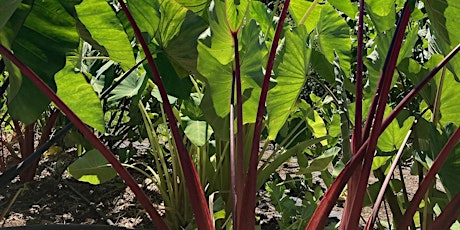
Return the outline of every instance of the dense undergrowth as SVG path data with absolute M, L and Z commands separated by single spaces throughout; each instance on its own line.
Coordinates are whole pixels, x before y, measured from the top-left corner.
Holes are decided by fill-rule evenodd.
M 258 225 L 255 211 L 257 194 L 267 194 L 281 216 L 278 221 L 280 229 L 323 229 L 330 213 L 340 196 L 346 200 L 340 223 L 328 226 L 352 230 L 363 224 L 368 228 L 435 228 L 458 225 L 456 206 L 460 198 L 456 177 L 459 170 L 460 152 L 455 143 L 460 139 L 457 94 L 460 59 L 454 56 L 459 50 L 460 34 L 456 27 L 460 14 L 460 3 L 455 0 L 314 1 L 186 0 L 125 1 L 0 0 L 0 76 L 2 145 L 0 186 L 4 186 L 20 172 L 21 182 L 31 181 L 36 171 L 39 156 L 46 151 L 76 147 L 79 158 L 68 167 L 67 172 L 82 182 L 101 185 L 119 175 L 131 189 L 158 228 L 253 229 Z M 126 169 L 136 171 L 155 182 L 165 205 L 155 208 Z M 419 188 L 415 194 L 409 194 L 403 179 L 390 176 L 405 162 L 410 162 L 411 173 L 420 177 Z M 137 152 L 128 142 L 149 140 L 151 160 L 129 161 Z M 276 169 L 294 158 L 298 165 L 296 176 L 278 176 Z M 375 219 L 382 199 L 388 204 L 392 219 Z M 363 206 L 375 208 L 367 221 L 360 222 Z M 25 162 L 19 167 L 9 167 L 10 158 Z M 368 180 L 372 172 L 378 180 L 370 185 Z M 35 144 L 35 134 L 40 134 L 40 140 Z M 438 179 L 443 188 L 435 186 Z

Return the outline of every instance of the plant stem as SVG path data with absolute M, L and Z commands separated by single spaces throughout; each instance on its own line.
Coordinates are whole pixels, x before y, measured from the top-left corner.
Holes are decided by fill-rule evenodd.
M 153 206 L 146 194 L 142 190 L 134 179 L 115 157 L 113 153 L 107 148 L 81 120 L 38 76 L 31 69 L 16 58 L 10 51 L 0 44 L 0 53 L 2 54 L 14 63 L 40 90 L 54 102 L 69 119 L 80 131 L 88 140 L 108 161 L 114 168 L 136 196 L 138 200 L 144 207 L 154 223 L 160 228 L 164 229 L 168 229 L 166 224 Z
M 283 9 L 280 16 L 269 55 L 261 91 L 254 130 L 251 152 L 245 186 L 244 187 L 243 207 L 241 209 L 241 213 L 238 213 L 239 217 L 239 221 L 238 226 L 242 229 L 255 229 L 255 214 L 256 196 L 257 174 L 258 156 L 259 144 L 261 136 L 264 111 L 265 111 L 265 104 L 269 86 L 269 82 L 273 68 L 276 52 L 283 28 L 283 25 L 286 18 L 287 12 L 290 2 L 290 0 L 286 0 L 283 5 Z
M 128 19 L 141 46 L 146 55 L 147 60 L 152 71 L 155 82 L 158 87 L 163 102 L 163 106 L 169 121 L 170 128 L 174 138 L 177 150 L 185 179 L 185 183 L 191 198 L 190 200 L 195 216 L 197 227 L 204 230 L 209 229 L 213 229 L 213 223 L 201 183 L 200 183 L 198 175 L 191 158 L 182 140 L 171 105 L 168 103 L 168 99 L 166 91 L 161 79 L 161 77 L 155 62 L 149 51 L 148 45 L 144 39 L 140 30 L 134 19 L 123 0 L 118 0 L 122 10 Z
M 460 128 L 457 128 L 453 135 L 449 139 L 434 161 L 431 167 L 428 171 L 409 205 L 399 226 L 398 225 L 398 229 L 406 229 L 410 223 L 415 212 L 418 209 L 420 201 L 422 200 L 426 192 L 429 188 L 433 181 L 433 180 L 452 150 L 456 145 L 460 137 Z

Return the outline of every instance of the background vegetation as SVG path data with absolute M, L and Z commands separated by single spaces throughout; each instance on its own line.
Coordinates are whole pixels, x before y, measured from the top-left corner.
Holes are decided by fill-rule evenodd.
M 39 156 L 46 152 L 75 147 L 79 158 L 67 168 L 68 173 L 82 182 L 101 185 L 119 175 L 132 190 L 157 228 L 254 229 L 259 223 L 255 213 L 256 201 L 261 195 L 267 196 L 281 216 L 277 220 L 280 229 L 323 228 L 332 208 L 340 197 L 346 200 L 341 223 L 328 223 L 331 228 L 355 229 L 359 226 L 385 228 L 435 228 L 457 225 L 460 186 L 456 181 L 460 165 L 460 151 L 456 144 L 460 137 L 457 92 L 460 57 L 453 57 L 459 49 L 460 33 L 456 28 L 460 17 L 460 2 L 453 0 L 383 0 L 354 1 L 332 0 L 323 1 L 177 0 L 129 1 L 0 0 L 0 95 L 1 141 L 3 148 L 0 158 L 0 186 L 5 186 L 19 173 L 23 183 L 32 180 L 36 172 Z M 126 169 L 138 171 L 154 182 L 165 205 L 152 204 Z M 402 175 L 402 166 L 411 166 L 411 173 L 420 178 L 417 193 L 409 194 L 403 177 L 391 177 L 396 167 Z M 134 158 L 136 151 L 129 143 L 146 139 L 150 142 L 149 157 L 144 159 Z M 279 175 L 277 168 L 293 159 L 299 164 L 295 174 Z M 375 222 L 382 197 L 389 206 L 391 217 Z M 360 222 L 363 206 L 371 206 L 375 209 L 368 220 Z M 10 159 L 24 161 L 17 167 L 9 167 Z M 368 180 L 371 173 L 378 179 L 370 185 Z

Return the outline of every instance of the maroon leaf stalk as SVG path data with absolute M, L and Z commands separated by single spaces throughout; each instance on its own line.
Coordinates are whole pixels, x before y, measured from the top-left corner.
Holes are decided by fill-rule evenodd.
M 369 143 L 369 138 L 362 145 L 358 151 L 346 165 L 342 171 L 324 195 L 306 229 L 321 229 L 325 224 L 329 214 L 336 203 L 339 196 L 347 182 L 360 163 L 361 163 Z M 381 134 L 403 109 L 420 91 L 424 87 L 460 50 L 460 44 L 459 44 L 419 83 L 405 96 L 385 120 L 380 128 L 380 132 Z
M 54 102 L 56 106 L 60 109 L 88 140 L 108 161 L 133 192 L 138 200 L 147 212 L 151 218 L 153 223 L 160 229 L 168 229 L 168 227 L 162 218 L 154 207 L 149 199 L 126 169 L 121 164 L 115 157 L 111 151 L 107 148 L 81 120 L 40 78 L 35 72 L 18 59 L 6 48 L 0 44 L 0 53 L 10 60 L 52 101 Z
M 395 36 L 394 36 L 388 52 L 379 82 L 381 88 L 377 88 L 371 107 L 376 109 L 375 116 L 369 112 L 367 124 L 371 123 L 370 120 L 374 119 L 372 126 L 373 127 L 370 133 L 369 142 L 364 159 L 362 170 L 359 171 L 359 183 L 355 194 L 351 194 L 351 205 L 347 203 L 347 207 L 350 207 L 349 212 L 350 216 L 341 225 L 341 229 L 357 229 L 359 224 L 359 220 L 367 186 L 373 158 L 379 135 L 380 137 L 380 129 L 376 128 L 381 126 L 393 76 L 396 66 L 396 64 L 406 28 L 409 20 L 412 9 L 406 1 L 402 15 L 397 27 Z
M 443 164 L 460 139 L 460 126 L 449 139 L 447 143 L 444 146 L 428 171 L 410 203 L 405 213 L 398 229 L 406 229 L 409 225 L 411 221 L 413 216 L 418 208 L 420 203 L 435 177 L 441 168 Z M 447 210 L 450 210 L 452 205 L 459 202 L 457 195 L 453 202 L 448 208 Z M 457 215 L 450 217 L 441 217 L 448 219 L 455 218 L 459 215 Z M 453 215 L 459 211 L 447 214 L 443 215 Z M 437 226 L 441 223 L 436 223 Z M 458 209 L 458 205 L 456 208 Z
M 241 207 L 243 195 L 244 171 L 244 157 L 243 126 L 243 101 L 242 92 L 241 69 L 239 54 L 238 33 L 239 30 L 231 31 L 234 46 L 235 62 L 232 73 L 233 77 L 232 84 L 232 96 L 231 107 L 232 111 L 234 107 L 234 98 L 235 92 L 236 94 L 237 102 L 236 106 L 237 110 L 237 141 L 236 155 L 235 157 L 234 144 L 231 150 L 231 159 L 236 162 L 231 162 L 232 166 L 231 169 L 234 172 L 231 172 L 232 180 L 232 187 L 236 191 L 231 191 L 236 194 L 232 194 L 233 200 L 233 212 L 235 213 L 233 216 L 234 229 L 238 229 L 238 214 Z M 231 132 L 230 134 L 231 140 L 234 140 L 233 123 L 233 116 L 231 116 Z M 236 92 L 234 90 L 236 84 Z
M 356 154 L 360 147 L 362 143 L 362 111 L 363 89 L 362 79 L 363 75 L 363 50 L 364 44 L 363 37 L 364 4 L 364 0 L 359 1 L 360 6 L 359 11 L 357 39 L 358 39 L 357 56 L 356 79 L 356 96 L 355 105 L 356 109 L 355 114 L 355 125 L 351 143 L 352 147 L 352 155 Z M 348 188 L 349 194 L 356 194 L 355 188 L 356 189 L 355 183 L 352 182 L 359 179 L 357 173 L 356 176 L 352 177 L 348 184 Z M 348 217 L 350 210 L 345 206 L 342 218 Z M 346 201 L 346 205 L 350 204 Z M 351 199 L 348 196 L 347 199 Z
M 244 195 L 241 210 L 239 214 L 239 221 L 238 226 L 242 229 L 255 229 L 255 215 L 256 193 L 257 175 L 258 155 L 259 145 L 262 128 L 263 115 L 265 110 L 265 103 L 266 101 L 271 73 L 273 69 L 276 52 L 286 16 L 290 0 L 286 0 L 283 5 L 283 8 L 278 23 L 269 55 L 261 91 L 257 113 L 253 137 L 252 140 L 252 145 L 251 152 L 246 180 L 244 187 Z
M 458 208 L 460 205 L 460 193 L 457 193 L 457 194 L 448 204 L 441 213 L 435 220 L 429 228 L 429 230 L 448 229 L 449 229 L 452 224 L 456 221 L 458 216 L 460 216 L 460 208 Z
M 171 131 L 176 145 L 185 179 L 185 183 L 188 190 L 191 204 L 195 217 L 196 222 L 198 229 L 213 229 L 213 223 L 202 186 L 190 155 L 187 150 L 182 140 L 172 108 L 167 97 L 167 94 L 157 67 L 153 58 L 150 54 L 148 46 L 144 39 L 138 26 L 123 0 L 118 0 L 119 3 L 123 11 L 127 17 L 142 48 L 146 56 L 149 65 L 152 71 L 154 79 L 164 103 L 163 106 L 168 119 Z

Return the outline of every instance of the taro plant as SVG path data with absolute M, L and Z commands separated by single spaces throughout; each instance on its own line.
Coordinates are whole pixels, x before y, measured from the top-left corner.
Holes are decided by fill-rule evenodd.
M 254 229 L 256 225 L 255 209 L 258 189 L 267 188 L 274 199 L 279 198 L 278 209 L 285 215 L 299 215 L 301 220 L 291 220 L 285 216 L 279 220 L 282 227 L 317 229 L 323 228 L 331 210 L 347 184 L 345 207 L 340 224 L 341 229 L 358 229 L 365 196 L 372 190 L 367 181 L 372 169 L 383 185 L 374 207 L 376 211 L 383 194 L 390 204 L 394 223 L 398 228 L 417 227 L 444 227 L 452 225 L 459 214 L 453 211 L 458 201 L 458 189 L 452 176 L 458 171 L 456 143 L 460 137 L 457 128 L 455 87 L 458 71 L 458 57 L 452 59 L 459 49 L 460 36 L 454 27 L 458 17 L 459 2 L 453 0 L 415 1 L 311 1 L 295 0 L 276 1 L 272 11 L 262 2 L 246 0 L 222 0 L 107 1 L 85 0 L 79 2 L 53 1 L 25 1 L 3 0 L 4 12 L 0 18 L 0 49 L 10 83 L 7 94 L 9 115 L 27 124 L 33 123 L 48 108 L 50 100 L 63 112 L 97 150 L 87 151 L 86 156 L 102 154 L 133 191 L 157 227 L 163 229 L 180 227 Z M 154 161 L 128 166 L 149 173 L 162 194 L 165 206 L 165 218 L 160 215 L 127 171 L 95 134 L 116 135 L 121 122 L 131 118 L 134 123 L 126 127 L 140 127 L 138 134 L 145 131 L 150 141 Z M 414 166 L 423 180 L 410 203 L 405 192 L 404 202 L 386 185 L 406 145 L 415 160 Z M 299 173 L 312 191 L 303 191 L 303 211 L 296 212 L 282 189 L 290 182 L 264 184 L 279 166 L 295 156 L 300 166 Z M 320 95 L 312 89 L 307 102 L 298 97 L 305 84 L 314 80 L 325 92 Z M 326 192 L 312 184 L 312 171 L 320 171 Z M 431 184 L 438 173 L 446 193 L 433 199 L 440 192 Z M 84 47 L 89 45 L 101 60 L 85 59 Z M 105 116 L 99 97 L 109 88 L 114 88 L 110 98 L 104 102 Z M 118 73 L 125 73 L 126 79 L 111 86 Z M 375 212 L 365 224 L 368 229 L 374 228 Z M 276 144 L 272 154 L 264 154 L 269 142 Z M 413 223 L 413 215 L 418 209 L 420 218 Z M 77 162 L 69 171 L 78 171 L 80 166 Z M 123 131 L 119 136 L 113 140 L 124 140 Z M 332 172 L 328 169 L 332 163 L 336 169 Z M 449 162 L 441 167 L 449 156 Z

